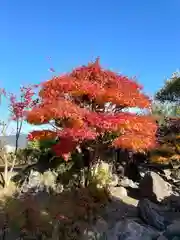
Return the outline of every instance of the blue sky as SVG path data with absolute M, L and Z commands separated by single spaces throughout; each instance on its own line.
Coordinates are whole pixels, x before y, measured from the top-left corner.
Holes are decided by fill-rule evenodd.
M 153 0 L 149 1 L 139 0 L 93 0 L 89 1 L 75 0 L 68 0 L 64 1 L 56 0 L 33 0 L 29 1 L 19 0 L 0 1 L 0 82 L 3 87 L 10 91 L 17 92 L 20 84 L 33 83 L 38 83 L 49 78 L 51 74 L 48 70 L 49 67 L 53 66 L 59 74 L 70 70 L 74 67 L 85 64 L 100 55 L 102 65 L 111 69 L 131 76 L 136 75 L 140 83 L 142 83 L 146 92 L 151 95 L 159 88 L 163 85 L 163 81 L 167 77 L 180 66 L 180 27 L 180 0 Z M 0 114 L 5 115 L 5 107 L 1 106 Z M 50 55 L 51 61 L 47 60 Z

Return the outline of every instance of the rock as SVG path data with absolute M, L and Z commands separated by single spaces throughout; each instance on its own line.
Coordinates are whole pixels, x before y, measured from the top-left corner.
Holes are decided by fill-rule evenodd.
M 123 197 L 127 197 L 127 190 L 123 187 L 111 187 L 110 190 L 111 196 L 117 198 L 121 199 Z
M 167 197 L 171 195 L 171 191 L 170 188 L 165 180 L 156 173 L 151 171 L 152 172 L 148 172 L 140 182 L 139 188 L 140 196 L 143 198 L 147 198 L 151 200 L 151 201 L 158 202 L 162 201 L 165 197 Z
M 138 187 L 137 183 L 133 182 L 132 180 L 127 178 L 123 178 L 119 183 L 120 186 L 125 187 L 138 188 Z
M 175 182 L 179 181 L 180 179 L 180 169 L 179 168 L 177 169 L 173 169 L 172 174 L 171 172 L 171 177 L 174 181 Z
M 171 196 L 167 198 L 162 201 L 162 204 L 167 206 L 171 209 L 173 210 L 180 211 L 180 196 L 172 195 Z
M 121 239 L 124 240 L 145 240 L 143 239 L 150 240 L 155 239 L 159 236 L 159 232 L 147 226 L 142 225 L 132 220 L 128 219 L 116 223 L 115 227 L 113 230 L 113 236 L 108 238 L 108 239 L 117 240 Z
M 112 174 L 110 185 L 111 186 L 116 187 L 117 186 L 119 182 L 119 178 L 116 174 Z
M 138 217 L 137 202 L 134 203 L 130 201 L 132 200 L 127 197 L 123 198 L 122 200 L 116 197 L 112 197 L 111 201 L 104 207 L 102 213 L 101 212 L 101 217 L 107 222 L 109 227 L 111 228 L 114 227 L 117 222 L 128 218 L 139 219 Z M 129 199 L 129 203 L 128 201 Z
M 164 236 L 162 235 L 158 237 L 157 240 L 169 240 Z
M 30 192 L 35 193 L 45 190 L 46 192 L 51 193 L 53 192 L 60 193 L 63 191 L 63 185 L 59 183 L 57 183 L 57 174 L 54 172 L 50 170 L 46 171 L 42 174 L 38 171 L 31 169 L 29 176 L 24 181 L 21 188 L 21 193 L 26 193 L 30 191 Z
M 173 223 L 168 226 L 161 236 L 161 239 L 159 236 L 158 240 L 167 240 L 165 239 L 171 240 L 180 239 L 180 230 L 179 225 L 180 227 L 180 221 L 177 221 Z
M 169 180 L 173 179 L 171 177 L 171 173 L 172 173 L 170 169 L 165 169 L 163 170 L 165 177 Z
M 171 156 L 170 164 L 173 169 L 177 169 L 180 168 L 180 166 L 179 155 L 176 156 L 176 155 L 172 157 Z
M 169 239 L 168 237 L 174 236 L 172 237 L 179 236 L 180 238 L 180 221 L 177 221 L 168 226 L 164 234 L 163 235 L 167 237 Z
M 160 206 L 152 202 L 147 199 L 142 199 L 144 200 L 140 200 L 138 204 L 138 208 L 140 217 L 144 220 L 145 223 L 161 231 L 164 231 L 168 225 L 172 223 L 171 220 L 173 220 L 169 218 L 168 213 L 170 210 L 169 208 L 164 206 Z
M 45 188 L 44 187 L 42 184 L 42 176 L 40 172 L 39 174 L 39 172 L 32 169 L 30 172 L 30 174 L 28 178 L 26 179 L 22 185 L 21 189 L 21 193 L 25 193 L 31 191 L 34 193 L 39 192 L 37 191 L 41 191 Z

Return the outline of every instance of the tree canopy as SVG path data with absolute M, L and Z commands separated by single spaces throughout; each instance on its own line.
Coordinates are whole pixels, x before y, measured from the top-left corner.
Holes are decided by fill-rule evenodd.
M 177 72 L 173 73 L 172 77 L 166 81 L 164 86 L 155 94 L 155 99 L 160 101 L 163 102 L 167 101 L 174 102 L 176 103 L 180 101 L 180 72 Z
M 63 155 L 67 160 L 69 155 L 77 146 L 89 141 L 102 142 L 106 139 L 108 134 L 113 134 L 114 138 L 108 138 L 110 146 L 132 149 L 136 151 L 153 147 L 155 143 L 155 135 L 157 127 L 154 119 L 150 116 L 141 116 L 128 112 L 123 112 L 122 109 L 130 107 L 137 107 L 143 109 L 151 107 L 151 102 L 148 96 L 142 93 L 142 88 L 135 80 L 102 68 L 99 63 L 99 58 L 96 61 L 85 66 L 74 69 L 73 71 L 62 76 L 56 76 L 49 80 L 41 84 L 41 88 L 39 94 L 39 104 L 34 107 L 27 115 L 27 119 L 29 123 L 38 125 L 43 124 L 51 124 L 52 130 L 47 129 L 40 131 L 34 131 L 29 135 L 29 139 L 37 139 L 58 138 L 59 140 L 54 147 L 54 149 L 58 155 Z

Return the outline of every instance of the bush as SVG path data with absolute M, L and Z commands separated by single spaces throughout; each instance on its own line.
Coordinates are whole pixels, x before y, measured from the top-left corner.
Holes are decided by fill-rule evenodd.
M 94 184 L 98 187 L 108 187 L 110 184 L 112 180 L 112 172 L 110 168 L 110 165 L 108 163 L 100 162 L 100 164 L 97 164 L 92 168 L 91 173 L 90 182 Z
M 150 161 L 153 162 L 164 163 L 166 162 L 167 164 L 171 162 L 174 158 L 175 161 L 179 161 L 180 159 L 180 121 L 178 118 L 174 119 L 170 118 L 166 118 L 166 119 L 163 125 L 160 125 L 157 134 L 157 140 L 159 144 L 159 146 L 155 149 L 151 151 L 150 152 Z
M 2 230 L 6 225 L 6 231 L 8 227 L 13 232 L 18 234 L 22 233 L 32 237 L 33 235 L 37 237 L 39 235 L 44 236 L 44 239 L 53 239 L 55 235 L 58 239 L 62 239 L 66 240 L 75 239 L 79 240 L 85 229 L 96 220 L 96 218 L 100 212 L 101 208 L 108 202 L 109 194 L 105 189 L 97 189 L 94 185 L 90 188 L 82 188 L 64 192 L 56 195 L 42 194 L 42 193 L 36 196 L 31 196 L 28 194 L 20 199 L 9 197 L 2 200 L 1 199 L 0 219 L 0 226 Z

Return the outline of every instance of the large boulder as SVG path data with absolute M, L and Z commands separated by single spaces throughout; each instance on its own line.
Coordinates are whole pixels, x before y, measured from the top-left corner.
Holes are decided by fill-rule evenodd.
M 143 199 L 139 201 L 138 206 L 139 215 L 145 223 L 159 230 L 160 231 L 164 231 L 168 225 L 172 223 L 172 219 L 170 219 L 168 214 L 170 210 L 169 208 L 165 206 L 161 206 L 152 202 L 147 199 Z
M 168 183 L 160 176 L 156 173 L 151 171 L 146 174 L 145 174 L 144 178 L 140 181 L 139 188 L 140 197 L 143 198 L 147 198 L 152 201 L 156 202 L 160 202 L 165 198 L 170 196 L 172 192 L 170 187 Z

